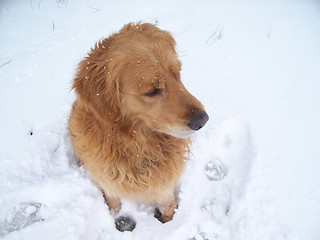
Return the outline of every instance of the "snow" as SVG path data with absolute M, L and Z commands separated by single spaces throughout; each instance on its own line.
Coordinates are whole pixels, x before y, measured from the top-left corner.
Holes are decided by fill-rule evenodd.
M 320 174 L 320 81 L 320 25 L 319 2 L 310 0 L 300 1 L 217 0 L 187 1 L 94 1 L 90 0 L 62 1 L 19 0 L 15 1 L 1 1 L 0 8 L 0 239 L 19 239 L 184 239 L 202 240 L 231 239 L 320 239 Z M 133 232 L 118 232 L 100 191 L 91 181 L 86 172 L 78 164 L 72 150 L 66 129 L 68 116 L 75 95 L 70 90 L 76 65 L 93 45 L 100 39 L 118 30 L 126 23 L 140 20 L 156 23 L 162 28 L 172 32 L 177 42 L 178 53 L 183 64 L 182 79 L 188 89 L 204 104 L 210 117 L 208 124 L 193 137 L 193 154 L 179 185 L 179 206 L 173 220 L 163 225 L 153 217 L 153 207 L 124 201 L 121 215 L 130 215 L 138 222 Z

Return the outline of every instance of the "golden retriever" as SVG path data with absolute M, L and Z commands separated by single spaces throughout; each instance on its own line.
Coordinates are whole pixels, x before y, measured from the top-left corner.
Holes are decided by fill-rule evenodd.
M 120 31 L 97 43 L 83 60 L 79 63 L 73 85 L 77 97 L 73 105 L 69 121 L 69 131 L 74 151 L 93 180 L 103 191 L 108 207 L 113 214 L 117 214 L 121 207 L 120 199 L 124 198 L 132 201 L 146 203 L 157 203 L 162 216 L 161 221 L 166 222 L 172 219 L 177 205 L 174 191 L 176 183 L 184 169 L 185 161 L 188 157 L 190 140 L 187 136 L 204 126 L 209 118 L 202 104 L 187 91 L 180 79 L 181 64 L 177 57 L 175 46 L 175 41 L 169 32 L 161 30 L 153 24 L 144 23 L 130 24 L 124 26 Z

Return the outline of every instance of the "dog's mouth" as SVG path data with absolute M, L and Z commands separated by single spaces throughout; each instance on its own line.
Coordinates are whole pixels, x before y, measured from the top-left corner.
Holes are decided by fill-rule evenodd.
M 170 135 L 177 138 L 186 138 L 188 137 L 205 126 L 209 118 L 206 112 L 205 111 L 201 111 L 201 112 L 197 114 L 192 116 L 190 120 L 186 122 L 182 122 L 173 124 L 165 124 L 167 125 L 159 124 L 157 123 L 162 123 L 164 122 L 160 121 L 154 119 L 152 122 L 148 121 L 150 129 L 152 129 L 152 131 L 165 134 Z
M 177 131 L 169 133 L 168 134 L 174 137 L 179 138 L 186 138 L 190 136 L 197 131 L 193 130 L 188 130 L 186 131 Z
M 186 125 L 176 125 L 174 126 L 169 126 L 171 127 L 166 126 L 165 128 L 153 127 L 154 130 L 152 131 L 157 132 L 163 134 L 169 135 L 178 138 L 186 138 L 190 136 L 191 135 L 197 131 L 195 130 L 193 130 Z

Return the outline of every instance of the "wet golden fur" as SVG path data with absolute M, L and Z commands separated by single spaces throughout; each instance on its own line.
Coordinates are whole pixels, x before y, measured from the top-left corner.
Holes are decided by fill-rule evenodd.
M 203 111 L 202 104 L 188 92 L 180 81 L 180 74 L 181 64 L 176 55 L 175 42 L 171 35 L 151 24 L 138 24 L 127 24 L 120 32 L 100 41 L 79 64 L 73 86 L 77 95 L 69 120 L 69 130 L 71 139 L 75 152 L 92 178 L 103 191 L 110 209 L 117 213 L 120 208 L 120 199 L 124 198 L 134 201 L 149 203 L 158 203 L 166 221 L 173 217 L 175 205 L 174 188 L 184 169 L 185 161 L 188 156 L 190 140 L 182 137 L 192 132 L 186 125 L 192 113 Z

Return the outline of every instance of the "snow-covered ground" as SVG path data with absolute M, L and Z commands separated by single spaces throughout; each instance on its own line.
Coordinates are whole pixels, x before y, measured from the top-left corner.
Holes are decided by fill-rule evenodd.
M 166 1 L 22 0 L 11 1 L 0 0 L 0 238 L 8 240 L 17 239 L 73 239 L 128 239 L 217 240 L 286 239 L 313 240 L 320 239 L 320 16 L 320 3 L 316 1 L 281 0 L 277 1 L 237 0 Z M 66 131 L 67 119 L 74 96 L 70 89 L 76 65 L 96 41 L 118 30 L 126 23 L 140 20 L 156 23 L 162 28 L 172 32 L 177 41 L 179 55 L 183 65 L 182 77 L 187 88 L 203 102 L 210 116 L 208 125 L 194 136 L 193 156 L 180 183 L 180 206 L 171 222 L 162 224 L 152 216 L 152 207 L 125 202 L 121 214 L 133 216 L 138 224 L 133 232 L 117 232 L 101 193 L 90 180 L 87 173 L 77 165 Z

